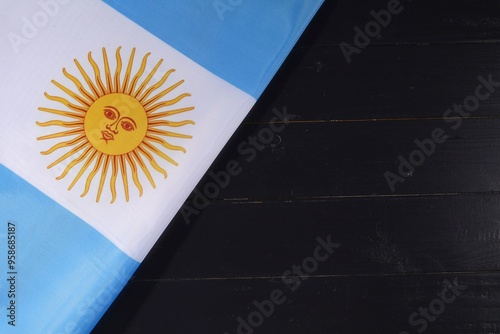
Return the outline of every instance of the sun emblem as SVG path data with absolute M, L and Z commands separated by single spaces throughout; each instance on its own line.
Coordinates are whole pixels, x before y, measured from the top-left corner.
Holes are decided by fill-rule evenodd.
M 166 141 L 164 137 L 191 139 L 192 136 L 170 131 L 170 128 L 181 127 L 195 123 L 191 120 L 172 120 L 171 116 L 194 110 L 192 106 L 180 108 L 174 106 L 189 95 L 189 93 L 175 94 L 168 98 L 185 80 L 181 80 L 171 84 L 166 84 L 169 77 L 176 69 L 170 69 L 154 85 L 150 83 L 163 61 L 159 60 L 147 76 L 141 79 L 146 69 L 149 52 L 144 57 L 136 73 L 132 78 L 132 69 L 136 49 L 132 49 L 127 66 L 122 76 L 122 60 L 119 47 L 116 51 L 116 69 L 112 75 L 106 49 L 102 48 L 104 82 L 101 77 L 102 70 L 89 52 L 88 60 L 93 70 L 94 81 L 76 59 L 74 61 L 86 86 L 82 82 L 78 77 L 69 73 L 63 67 L 63 73 L 76 87 L 78 93 L 54 80 L 50 81 L 71 99 L 45 94 L 46 99 L 62 104 L 63 108 L 59 109 L 39 107 L 40 111 L 63 117 L 59 119 L 36 123 L 42 127 L 62 127 L 68 129 L 40 137 L 37 140 L 59 140 L 59 142 L 41 154 L 48 155 L 60 150 L 66 151 L 47 167 L 48 169 L 62 163 L 65 169 L 56 179 L 61 180 L 75 167 L 77 172 L 68 189 L 69 191 L 85 174 L 86 180 L 82 197 L 87 195 L 96 176 L 99 180 L 95 201 L 99 202 L 105 184 L 109 184 L 113 204 L 117 196 L 117 182 L 121 179 L 126 201 L 129 202 L 129 174 L 139 193 L 139 197 L 144 193 L 139 177 L 141 171 L 154 189 L 156 185 L 150 171 L 150 166 L 166 178 L 167 173 L 156 160 L 158 156 L 174 166 L 179 164 L 165 152 L 172 151 L 187 152 L 184 148 Z

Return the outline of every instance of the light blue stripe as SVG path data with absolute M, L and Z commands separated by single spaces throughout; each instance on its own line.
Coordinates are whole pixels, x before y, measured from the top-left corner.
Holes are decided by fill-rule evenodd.
M 258 98 L 272 78 L 323 1 L 322 0 L 170 0 L 102 0 L 135 22 L 208 70 L 254 97 Z
M 139 264 L 121 251 L 92 227 L 62 207 L 0 164 L 0 333 L 49 334 L 89 333 L 131 276 Z M 9 270 L 7 260 L 8 222 L 16 224 L 15 298 L 9 298 L 8 293 L 10 286 L 7 281 Z M 16 327 L 8 325 L 8 306 L 11 300 L 15 300 L 16 310 Z

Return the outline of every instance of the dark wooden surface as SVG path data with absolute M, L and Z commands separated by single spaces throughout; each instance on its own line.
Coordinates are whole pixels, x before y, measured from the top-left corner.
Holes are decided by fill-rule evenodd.
M 454 130 L 443 119 L 443 112 L 473 94 L 480 75 L 500 81 L 500 0 L 400 0 L 405 7 L 363 52 L 353 55 L 351 65 L 346 62 L 339 46 L 342 42 L 353 43 L 355 25 L 362 27 L 371 20 L 370 11 L 386 8 L 388 0 L 327 0 L 267 90 L 210 169 L 218 173 L 231 159 L 239 162 L 243 169 L 217 197 L 187 224 L 179 213 L 92 334 L 237 333 L 238 317 L 245 319 L 257 310 L 253 302 L 269 299 L 273 290 L 283 291 L 285 300 L 258 326 L 252 327 L 253 333 L 467 333 L 500 333 L 500 87 Z M 435 128 L 442 128 L 448 138 L 391 192 L 383 172 L 397 172 L 399 154 L 407 158 L 416 147 L 413 141 L 428 139 Z M 297 116 L 251 161 L 238 152 L 238 145 L 267 127 L 275 108 Z M 313 254 L 319 238 L 328 238 L 341 245 L 292 291 L 292 282 L 281 279 L 284 272 Z M 412 324 L 408 319 L 421 308 L 439 305 L 446 283 L 459 285 L 459 295 L 448 291 L 445 298 L 457 297 L 436 315 Z M 202 189 L 211 179 L 206 175 L 197 188 Z M 185 204 L 193 205 L 191 197 Z

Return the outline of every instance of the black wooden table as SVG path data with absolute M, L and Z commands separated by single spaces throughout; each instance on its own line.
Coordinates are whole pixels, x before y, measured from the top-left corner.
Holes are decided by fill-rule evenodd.
M 93 333 L 153 334 L 158 333 L 301 333 L 500 333 L 500 0 L 401 0 L 398 6 L 396 0 L 327 1 L 259 101 L 197 187 L 201 191 L 232 160 L 240 162 L 242 170 L 206 205 L 195 194 L 185 203 L 198 212 L 177 216 Z M 280 123 L 269 123 L 277 113 L 283 115 Z

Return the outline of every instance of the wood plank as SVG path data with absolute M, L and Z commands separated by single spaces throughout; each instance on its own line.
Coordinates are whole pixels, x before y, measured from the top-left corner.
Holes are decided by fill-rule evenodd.
M 305 257 L 312 256 L 318 244 L 317 237 L 326 241 L 330 234 L 332 242 L 342 244 L 327 261 L 321 263 L 316 274 L 325 275 L 412 274 L 417 273 L 495 271 L 500 270 L 500 219 L 500 195 L 485 194 L 481 195 L 400 197 L 350 198 L 322 201 L 303 201 L 252 203 L 219 203 L 208 207 L 197 216 L 192 216 L 190 226 L 179 214 L 147 257 L 135 275 L 136 279 L 187 279 L 257 277 L 280 276 L 293 264 L 300 264 Z
M 500 139 L 499 135 L 500 119 L 464 119 L 456 131 L 451 128 L 458 123 L 447 123 L 441 120 L 351 122 L 291 123 L 260 151 L 251 148 L 248 137 L 255 136 L 268 124 L 242 126 L 209 170 L 216 174 L 226 169 L 229 161 L 237 161 L 241 168 L 241 173 L 230 178 L 230 183 L 217 194 L 216 199 L 248 198 L 253 199 L 280 198 L 287 200 L 312 197 L 411 194 L 488 192 L 500 190 Z M 432 132 L 440 127 L 449 138 L 443 143 L 435 145 L 434 154 L 426 156 L 422 164 L 416 167 L 413 173 L 402 173 L 404 182 L 397 182 L 392 191 L 384 175 L 387 171 L 399 175 L 399 155 L 409 161 L 413 151 L 421 149 L 415 144 L 415 140 L 423 141 L 432 138 Z M 205 187 L 214 181 L 208 173 L 196 187 L 201 193 L 209 194 Z
M 475 94 L 476 87 L 480 84 L 478 76 L 487 78 L 490 74 L 494 82 L 500 82 L 500 43 L 487 44 L 453 44 L 418 46 L 371 46 L 358 55 L 353 55 L 351 65 L 347 63 L 340 49 L 336 46 L 320 47 L 294 50 L 247 118 L 246 122 L 268 122 L 272 117 L 272 109 L 286 106 L 294 113 L 299 121 L 384 119 L 405 118 L 442 118 L 444 112 L 456 103 L 462 104 L 468 96 Z M 478 109 L 474 111 L 473 116 L 491 116 L 498 117 L 500 113 L 500 91 L 498 86 L 488 99 L 482 101 Z
M 497 14 L 500 12 L 500 3 L 495 0 L 422 0 L 416 1 L 400 0 L 402 10 L 399 14 L 391 15 L 391 20 L 387 27 L 383 28 L 380 35 L 372 40 L 371 45 L 387 45 L 457 43 L 500 41 L 500 20 Z M 344 0 L 326 0 L 323 6 L 298 44 L 299 47 L 338 45 L 342 42 L 352 43 L 355 35 L 354 27 L 358 26 L 363 30 L 368 22 L 375 20 L 370 11 L 378 12 L 387 8 L 389 0 L 354 1 Z
M 181 333 L 237 333 L 238 317 L 246 319 L 257 310 L 253 303 L 269 299 L 272 291 L 278 289 L 283 292 L 280 305 L 276 305 L 272 313 L 259 322 L 258 314 L 254 313 L 256 326 L 239 333 L 336 333 L 341 334 L 364 333 L 400 333 L 404 330 L 414 334 L 426 324 L 426 333 L 497 333 L 499 328 L 500 296 L 500 274 L 469 274 L 443 273 L 438 275 L 329 277 L 316 277 L 301 281 L 301 285 L 293 292 L 278 278 L 244 279 L 239 280 L 163 281 L 131 282 L 117 301 L 118 305 L 110 310 L 92 333 L 140 334 Z M 425 321 L 423 316 L 418 315 L 419 307 L 438 311 L 432 321 Z M 444 289 L 444 299 L 453 300 L 448 303 L 442 302 L 443 310 L 439 312 L 440 296 Z M 446 279 L 453 285 L 456 278 L 457 296 L 447 286 Z M 417 315 L 413 320 L 418 323 L 412 327 L 408 319 L 416 311 Z

